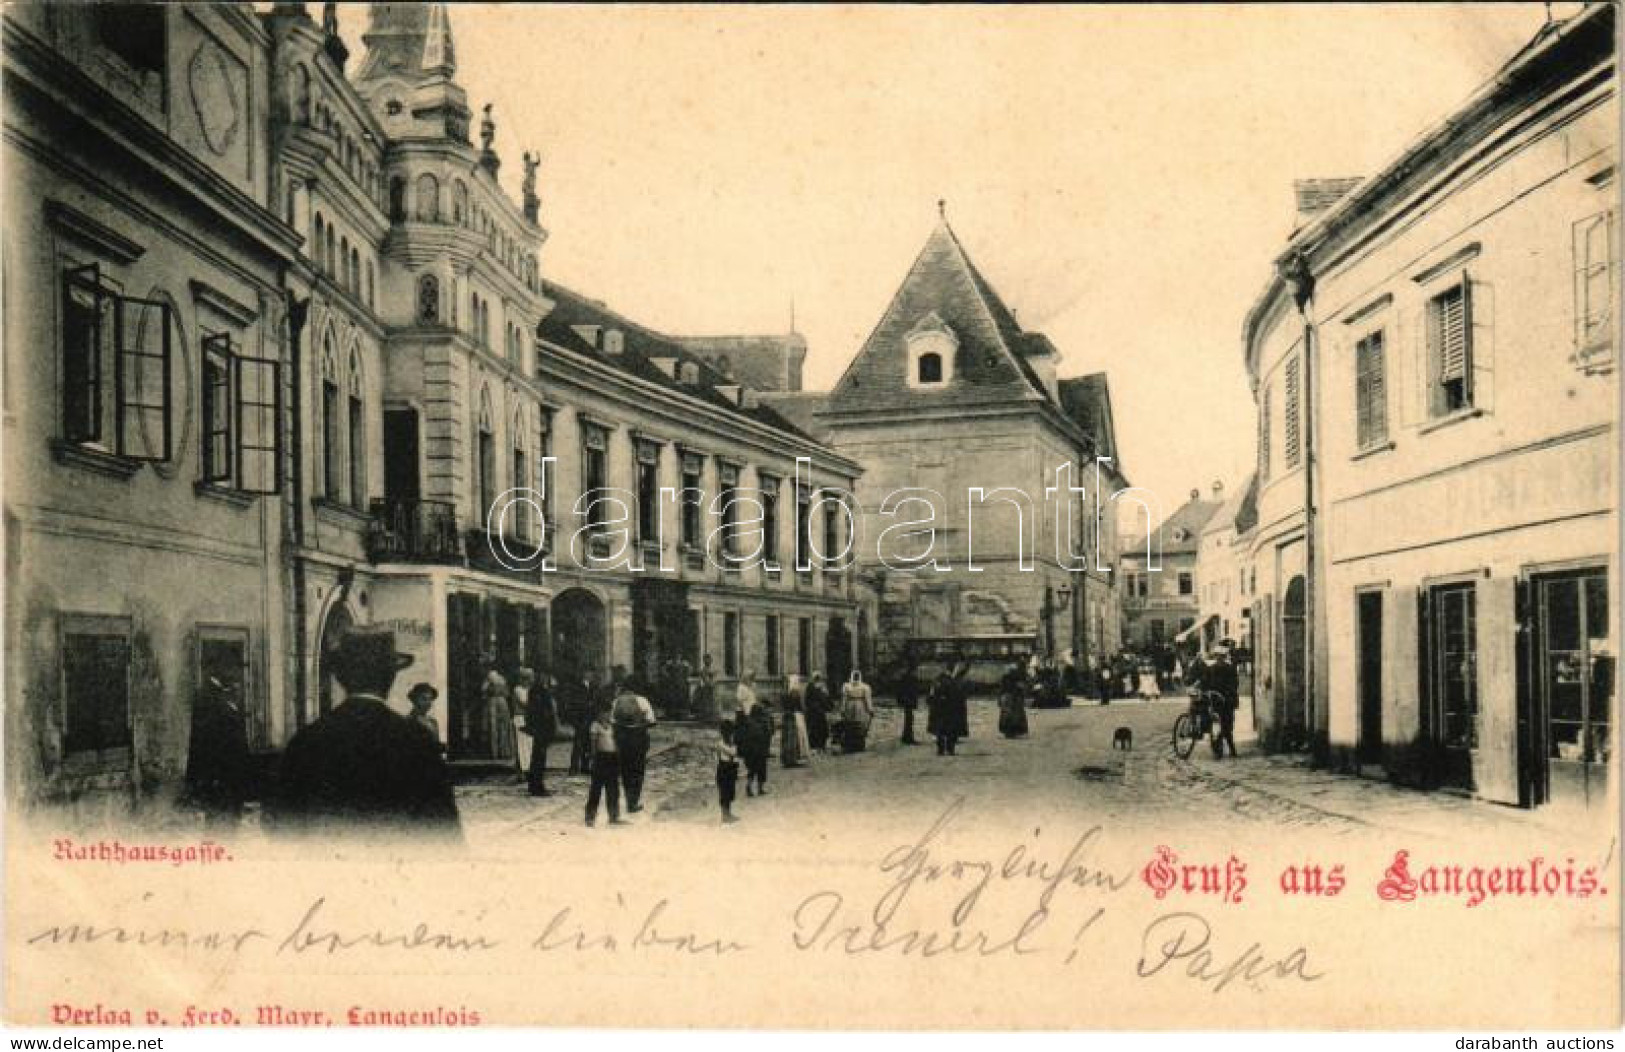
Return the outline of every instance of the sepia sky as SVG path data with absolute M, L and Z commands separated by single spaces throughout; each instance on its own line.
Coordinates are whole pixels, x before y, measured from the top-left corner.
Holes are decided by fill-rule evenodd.
M 1293 178 L 1370 174 L 1463 100 L 1541 26 L 1543 4 L 1493 6 L 953 8 L 452 7 L 459 75 L 474 109 L 494 100 L 504 183 L 517 190 L 522 149 L 542 151 L 543 273 L 656 328 L 680 334 L 786 331 L 793 298 L 797 328 L 808 338 L 807 387 L 830 387 L 875 323 L 934 224 L 939 197 L 968 252 L 1026 327 L 1047 333 L 1063 353 L 1062 374 L 1108 371 L 1124 468 L 1172 509 L 1192 486 L 1241 482 L 1252 466 L 1253 408 L 1242 365 L 1240 325 L 1291 225 Z M 340 18 L 358 56 L 365 8 L 350 4 Z

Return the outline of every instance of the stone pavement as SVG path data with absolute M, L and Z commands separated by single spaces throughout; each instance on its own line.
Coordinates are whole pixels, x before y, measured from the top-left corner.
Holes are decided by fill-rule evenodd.
M 1106 706 L 1080 699 L 1071 709 L 1030 711 L 1031 736 L 1011 741 L 996 734 L 997 705 L 992 699 L 976 699 L 971 706 L 971 734 L 954 757 L 937 757 L 924 733 L 924 712 L 917 720 L 921 745 L 908 749 L 897 742 L 901 714 L 887 704 L 878 711 L 866 753 L 816 756 L 808 767 L 789 770 L 772 761 L 767 798 L 741 798 L 736 807 L 746 837 L 779 829 L 838 839 L 855 825 L 907 824 L 961 795 L 989 814 L 1058 815 L 1142 829 L 1209 828 L 1233 824 L 1238 833 L 1304 829 L 1338 837 L 1377 833 L 1454 842 L 1477 834 L 1554 849 L 1565 840 L 1597 831 L 1595 819 L 1544 809 L 1525 812 L 1441 791 L 1419 791 L 1313 768 L 1304 757 L 1266 755 L 1258 749 L 1244 717 L 1237 729 L 1242 756 L 1218 761 L 1204 745 L 1184 761 L 1170 750 L 1171 727 L 1186 703 L 1176 696 L 1158 701 L 1120 700 Z M 642 812 L 624 829 L 586 829 L 582 823 L 589 779 L 564 774 L 568 742 L 550 749 L 549 798 L 531 798 L 517 774 L 491 776 L 457 788 L 465 832 L 470 844 L 495 854 L 533 855 L 537 842 L 640 834 L 638 827 L 720 827 L 714 784 L 714 729 L 664 723 L 655 729 Z M 1112 747 L 1118 728 L 1131 730 L 1135 747 L 1128 751 Z M 238 837 L 258 839 L 257 809 L 252 809 Z M 183 827 L 196 819 L 177 813 L 171 817 Z
M 1106 707 L 1082 699 L 1070 709 L 1030 711 L 1031 737 L 1010 742 L 995 733 L 997 708 L 991 699 L 978 699 L 972 706 L 972 734 L 955 758 L 937 758 L 918 718 L 921 746 L 906 749 L 897 743 L 900 714 L 888 705 L 878 712 L 867 753 L 817 756 L 808 768 L 785 770 L 774 759 L 765 800 L 741 800 L 737 809 L 749 819 L 776 823 L 852 821 L 853 816 L 916 812 L 958 786 L 991 806 L 1004 801 L 1030 809 L 1058 808 L 1145 825 L 1239 823 L 1257 828 L 1308 829 L 1337 836 L 1376 832 L 1452 841 L 1472 833 L 1549 841 L 1571 831 L 1564 816 L 1542 811 L 1520 811 L 1447 792 L 1410 790 L 1381 781 L 1316 769 L 1302 756 L 1270 756 L 1258 750 L 1246 718 L 1237 727 L 1242 756 L 1217 760 L 1204 745 L 1183 761 L 1170 748 L 1171 727 L 1185 705 L 1182 695 L 1158 701 L 1119 700 Z M 536 801 L 514 780 L 460 787 L 459 798 L 471 840 L 497 842 L 555 835 L 597 835 L 581 825 L 588 779 L 556 772 L 548 780 L 558 795 Z M 645 793 L 645 812 L 633 822 L 717 824 L 712 729 L 677 725 L 657 728 Z M 1133 751 L 1112 748 L 1113 732 L 1121 726 L 1134 731 Z M 552 756 L 561 763 L 568 751 L 555 745 Z

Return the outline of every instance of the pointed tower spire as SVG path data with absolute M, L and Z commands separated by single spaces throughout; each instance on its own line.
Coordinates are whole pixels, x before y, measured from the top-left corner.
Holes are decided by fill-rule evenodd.
M 427 72 L 437 72 L 449 77 L 454 76 L 456 67 L 454 47 L 445 3 L 434 3 L 429 5 L 428 18 L 421 60 L 421 68 Z

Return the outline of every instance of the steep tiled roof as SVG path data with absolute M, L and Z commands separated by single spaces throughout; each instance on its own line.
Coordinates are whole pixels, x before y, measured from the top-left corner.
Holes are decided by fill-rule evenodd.
M 1062 378 L 1058 383 L 1061 406 L 1064 413 L 1093 439 L 1097 455 L 1112 458 L 1114 467 L 1122 474 L 1123 466 L 1117 459 L 1117 450 L 1106 373 L 1098 372 L 1086 376 Z
M 1252 514 L 1256 514 L 1256 475 L 1249 475 L 1246 484 L 1230 493 L 1219 508 L 1211 517 L 1204 528 L 1204 532 L 1232 529 L 1237 533 L 1244 533 L 1245 529 L 1241 524 L 1242 515 L 1250 503 L 1254 505 Z
M 772 407 L 764 404 L 740 405 L 717 388 L 729 382 L 702 358 L 682 346 L 679 342 L 620 315 L 602 303 L 553 282 L 544 283 L 544 295 L 555 304 L 542 321 L 537 332 L 548 343 L 593 358 L 598 363 L 655 384 L 700 399 L 727 412 L 748 418 L 802 440 L 815 440 Z M 685 385 L 654 361 L 662 357 L 693 364 L 697 372 L 697 382 Z M 602 331 L 617 330 L 622 334 L 622 348 L 617 354 L 604 351 L 602 338 L 594 341 L 581 330 L 591 331 L 590 326 Z
M 1032 346 L 1011 312 L 970 261 L 945 220 L 934 229 L 879 322 L 832 391 L 828 406 L 830 413 L 894 409 L 901 410 L 996 401 L 1041 401 L 1049 398 L 1041 380 L 1025 358 Z M 959 343 L 948 389 L 923 391 L 909 387 L 906 336 L 921 320 L 934 314 L 952 330 Z
M 1159 543 L 1155 549 L 1164 555 L 1193 554 L 1198 550 L 1201 533 L 1208 522 L 1220 509 L 1223 501 L 1205 500 L 1196 497 L 1188 500 L 1166 518 L 1156 531 Z M 1135 539 L 1125 539 L 1120 547 L 1124 553 L 1145 552 L 1145 540 L 1143 536 Z

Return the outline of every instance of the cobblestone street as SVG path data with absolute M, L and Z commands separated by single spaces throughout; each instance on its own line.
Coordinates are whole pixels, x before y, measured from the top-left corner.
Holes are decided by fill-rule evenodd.
M 852 815 L 863 815 L 865 823 L 922 816 L 960 791 L 978 804 L 1026 806 L 1039 813 L 1071 814 L 1103 822 L 1165 829 L 1233 822 L 1255 830 L 1313 827 L 1320 834 L 1394 833 L 1425 839 L 1459 837 L 1464 828 L 1526 832 L 1547 842 L 1566 833 L 1558 815 L 1518 811 L 1443 792 L 1425 792 L 1313 768 L 1304 757 L 1265 755 L 1252 742 L 1243 699 L 1239 759 L 1216 760 L 1203 744 L 1188 761 L 1176 758 L 1169 747 L 1170 728 L 1185 704 L 1182 695 L 1168 700 L 1118 702 L 1106 707 L 1083 701 L 1068 710 L 1030 710 L 1031 736 L 1009 741 L 996 734 L 996 704 L 984 698 L 971 705 L 971 735 L 953 758 L 939 758 L 923 731 L 922 711 L 918 747 L 899 744 L 900 712 L 887 706 L 878 713 L 867 753 L 815 756 L 809 767 L 787 770 L 773 762 L 766 799 L 738 801 L 742 836 L 762 827 L 833 833 Z M 532 800 L 518 781 L 488 780 L 458 789 L 469 842 L 488 849 L 556 836 L 635 836 L 638 824 L 718 825 L 711 729 L 681 725 L 657 727 L 641 815 L 630 816 L 632 829 L 583 828 L 587 778 L 549 771 L 554 797 Z M 1133 750 L 1113 749 L 1113 733 L 1122 726 L 1133 730 Z M 554 746 L 550 758 L 556 765 L 566 761 L 569 747 Z

